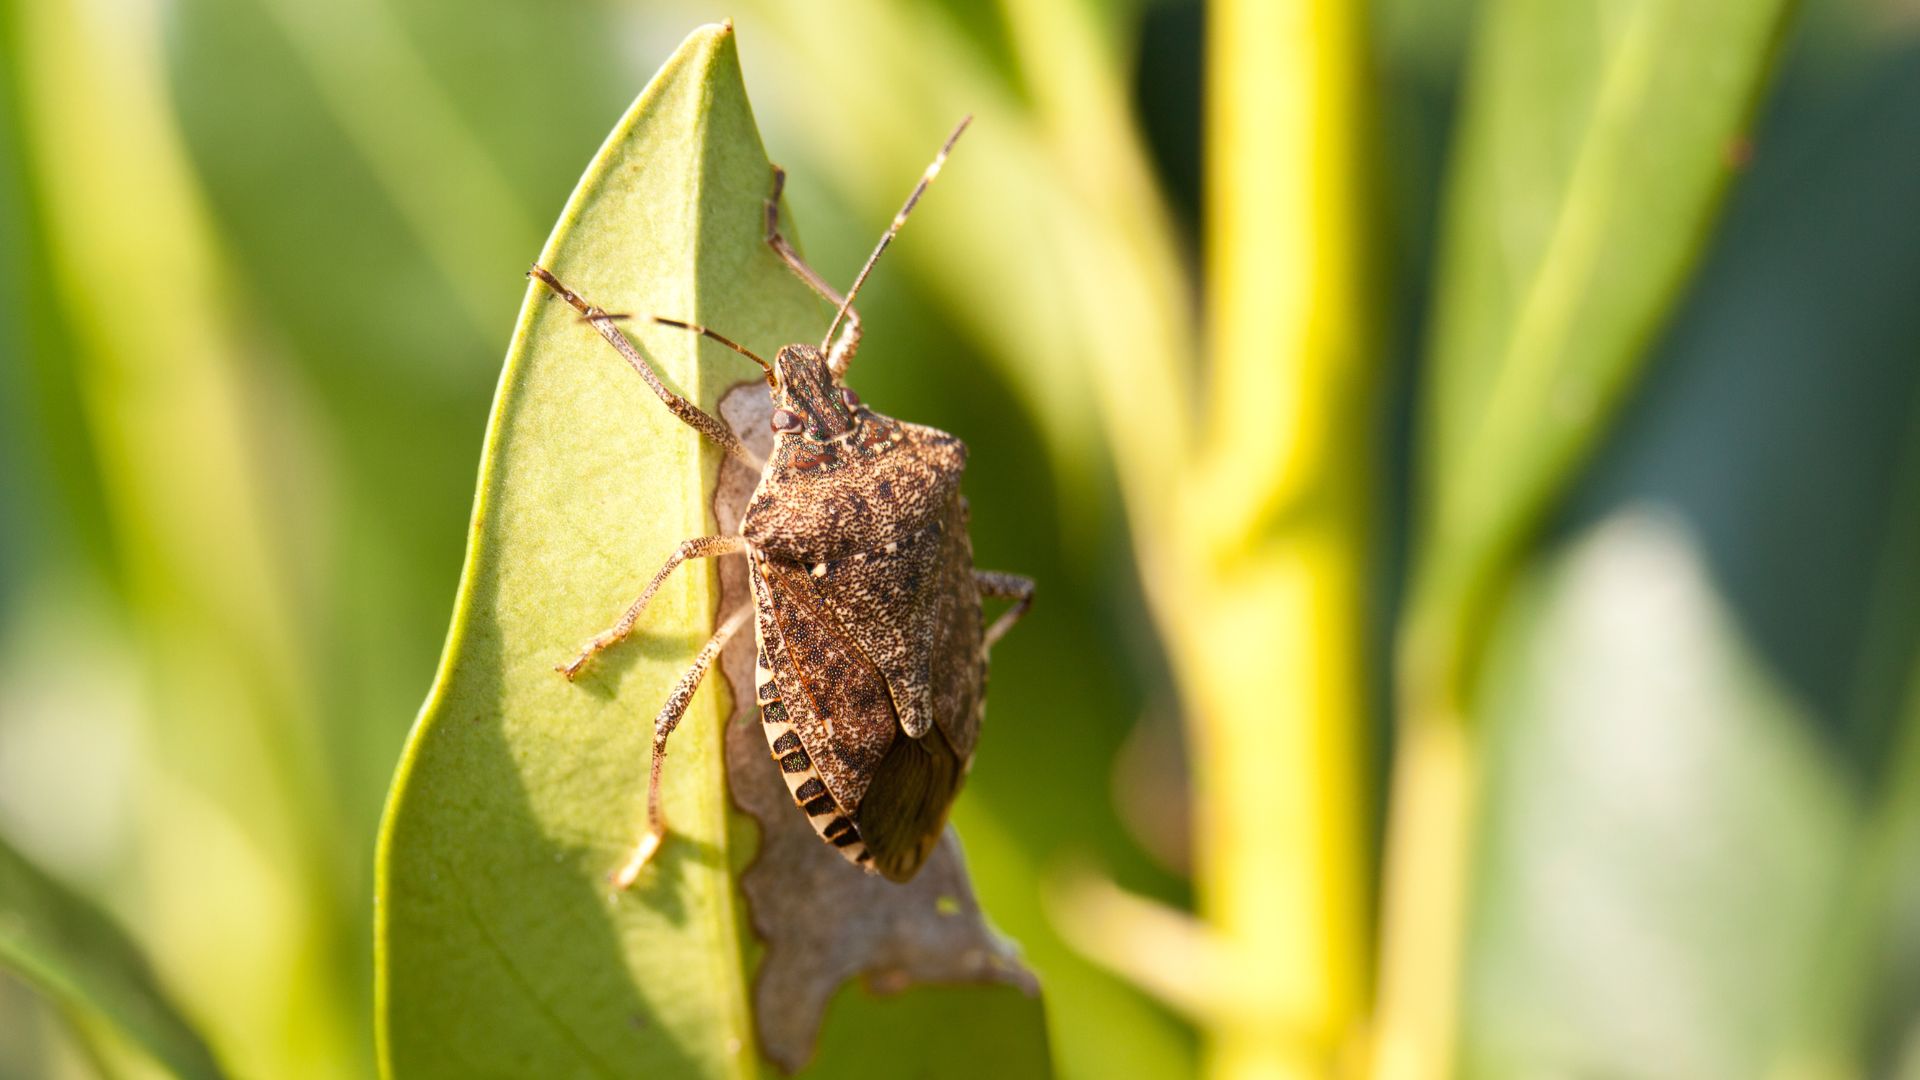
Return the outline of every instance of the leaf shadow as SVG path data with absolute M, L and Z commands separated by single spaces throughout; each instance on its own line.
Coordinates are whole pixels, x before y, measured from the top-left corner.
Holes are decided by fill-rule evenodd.
M 564 1061 L 576 1061 L 587 1076 L 625 1076 L 643 1063 L 648 1074 L 695 1075 L 703 1067 L 668 1040 L 651 1037 L 655 1007 L 642 999 L 623 961 L 625 950 L 614 917 L 628 897 L 616 897 L 606 874 L 627 854 L 605 839 L 544 828 L 506 724 L 510 664 L 498 621 L 482 618 L 469 636 L 443 711 L 482 722 L 435 725 L 435 738 L 420 745 L 423 767 L 429 755 L 456 758 L 466 798 L 421 800 L 414 813 L 396 817 L 392 843 L 437 852 L 435 861 L 392 859 L 388 917 L 409 922 L 387 933 L 390 1031 L 412 1024 L 439 1026 L 449 1014 L 442 1005 L 409 1009 L 452 993 L 462 997 L 458 1030 L 389 1040 L 394 1075 L 533 1075 Z M 675 923 L 687 917 L 677 883 L 690 860 L 717 858 L 710 846 L 694 850 L 683 844 L 665 849 L 634 895 Z M 495 568 L 482 565 L 474 587 L 474 610 L 483 613 L 498 604 L 501 593 Z M 449 969 L 467 973 L 458 987 L 444 983 Z M 459 1057 L 425 1050 L 438 1045 L 461 1047 Z M 430 845 L 408 835 L 417 829 L 434 834 Z
M 638 630 L 624 640 L 595 655 L 571 682 L 575 688 L 589 692 L 604 700 L 615 699 L 621 694 L 629 674 L 639 661 L 682 660 L 690 663 L 700 646 L 700 642 L 685 635 L 654 634 Z M 555 670 L 555 679 L 565 679 L 562 674 Z M 644 717 L 645 721 L 650 724 L 652 717 Z

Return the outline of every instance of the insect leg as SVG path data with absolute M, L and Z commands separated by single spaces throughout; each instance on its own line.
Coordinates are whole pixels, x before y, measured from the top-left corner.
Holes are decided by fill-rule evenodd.
M 629 888 L 664 839 L 666 828 L 661 808 L 660 783 L 668 739 L 676 728 L 714 659 L 743 624 L 753 608 L 744 605 L 724 621 L 701 650 L 693 663 L 683 675 L 655 718 L 647 802 L 649 827 L 629 859 L 612 877 L 617 888 Z
M 726 425 L 668 388 L 616 324 L 624 316 L 616 315 L 586 301 L 563 284 L 549 271 L 536 264 L 528 274 L 544 283 L 569 304 L 606 340 L 611 344 L 678 418 L 757 471 L 764 469 L 764 464 L 738 440 Z
M 765 241 L 781 258 L 793 272 L 837 309 L 846 303 L 845 298 L 818 273 L 809 266 L 779 230 L 779 202 L 786 178 L 785 170 L 775 164 L 772 190 L 765 202 Z M 845 325 L 828 352 L 829 367 L 837 375 L 843 375 L 859 345 L 862 334 L 861 322 L 857 312 L 849 308 L 846 314 Z
M 593 638 L 573 661 L 557 666 L 556 670 L 572 680 L 592 657 L 624 639 L 630 634 L 647 605 L 673 570 L 689 559 L 714 557 L 748 550 L 748 542 L 741 536 L 708 536 L 683 541 L 666 563 L 656 574 L 641 594 L 628 608 L 616 624 Z
M 1036 587 L 1032 579 L 1016 574 L 975 569 L 973 573 L 977 589 L 982 597 L 1014 599 L 1014 605 L 1001 614 L 985 632 L 982 648 L 983 652 L 988 649 L 1019 621 L 1031 607 Z

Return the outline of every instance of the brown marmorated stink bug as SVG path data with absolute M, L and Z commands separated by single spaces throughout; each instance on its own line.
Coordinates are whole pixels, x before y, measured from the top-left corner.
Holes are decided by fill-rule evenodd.
M 582 299 L 541 266 L 531 270 L 620 352 L 676 416 L 761 474 L 736 535 L 684 540 L 623 616 L 559 670 L 571 680 L 594 655 L 627 637 L 668 575 L 685 560 L 739 554 L 749 558 L 752 605 L 726 615 L 656 716 L 648 795 L 648 831 L 613 880 L 629 887 L 665 838 L 659 784 L 668 740 L 715 657 L 751 614 L 758 644 L 755 678 L 763 730 L 793 798 L 822 839 L 855 864 L 896 881 L 910 880 L 934 849 L 977 743 L 984 705 L 988 649 L 1027 611 L 1035 589 L 1031 579 L 974 568 L 960 483 L 967 453 L 963 442 L 946 432 L 889 418 L 864 405 L 842 380 L 862 337 L 853 299 L 966 128 L 963 119 L 926 170 L 843 298 L 804 261 L 780 233 L 778 205 L 785 174 L 776 167 L 765 208 L 766 242 L 791 270 L 838 309 L 820 345 L 786 344 L 770 364 L 712 329 L 660 316 L 653 321 L 701 333 L 762 366 L 774 399 L 772 456 L 763 463 L 721 422 L 666 387 L 607 311 Z M 990 627 L 984 625 L 982 598 L 1008 598 L 1014 602 Z

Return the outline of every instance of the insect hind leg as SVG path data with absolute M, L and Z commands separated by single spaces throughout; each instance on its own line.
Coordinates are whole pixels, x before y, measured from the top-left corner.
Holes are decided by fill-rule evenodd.
M 630 887 L 664 841 L 667 831 L 661 805 L 661 781 L 668 740 L 680 721 L 715 658 L 744 623 L 753 608 L 744 605 L 721 624 L 680 679 L 655 718 L 647 800 L 647 829 L 627 861 L 611 878 L 615 886 L 623 890 Z
M 999 616 L 984 634 L 982 652 L 988 650 L 1030 610 L 1036 590 L 1035 581 L 1025 576 L 1002 572 L 975 569 L 973 573 L 977 590 L 983 598 L 1004 598 L 1014 600 L 1013 606 Z

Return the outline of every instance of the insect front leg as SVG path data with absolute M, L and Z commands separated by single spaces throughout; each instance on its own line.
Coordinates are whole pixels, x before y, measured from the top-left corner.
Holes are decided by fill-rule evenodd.
M 614 884 L 621 889 L 629 888 L 646 864 L 659 848 L 667 833 L 661 806 L 661 777 L 669 737 L 676 728 L 714 659 L 743 624 L 753 608 L 744 605 L 725 620 L 698 654 L 694 662 L 677 683 L 655 719 L 647 801 L 648 828 L 628 860 L 612 877 Z
M 764 469 L 764 462 L 744 446 L 726 425 L 691 402 L 668 388 L 617 324 L 624 317 L 589 303 L 558 280 L 551 272 L 536 264 L 529 270 L 529 275 L 545 284 L 570 305 L 620 354 L 677 417 L 756 471 Z M 715 337 L 739 351 L 745 350 L 699 326 L 668 319 L 670 324 Z
M 556 670 L 572 680 L 592 657 L 628 637 L 650 601 L 673 570 L 689 559 L 714 557 L 749 550 L 748 542 L 741 536 L 708 536 L 683 541 L 634 602 L 630 605 L 616 624 L 593 638 L 573 660 L 557 666 Z
M 1020 620 L 1031 607 L 1036 588 L 1032 579 L 1016 574 L 975 569 L 973 573 L 977 590 L 983 598 L 1008 598 L 1014 601 L 1013 606 L 1001 614 L 985 632 L 982 649 L 987 650 Z
M 784 169 L 775 164 L 772 190 L 765 202 L 765 241 L 800 279 L 806 283 L 837 309 L 846 303 L 845 297 L 836 290 L 817 272 L 810 267 L 779 230 L 779 203 L 786 176 Z M 859 313 L 848 307 L 844 326 L 828 352 L 828 367 L 837 375 L 843 375 L 859 345 L 863 333 Z

